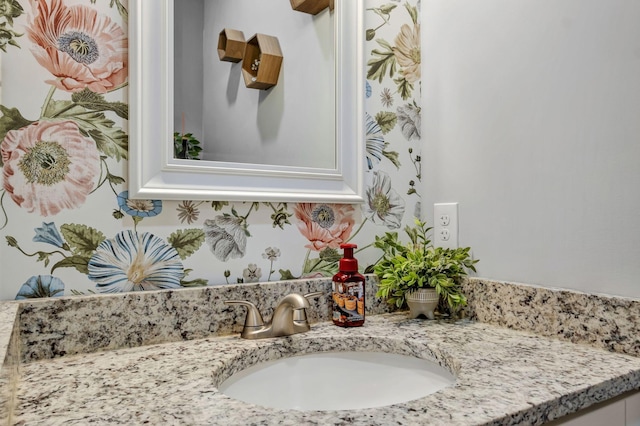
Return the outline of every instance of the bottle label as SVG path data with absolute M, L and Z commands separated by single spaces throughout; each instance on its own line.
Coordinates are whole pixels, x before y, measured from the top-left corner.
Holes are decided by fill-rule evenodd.
M 333 281 L 333 321 L 342 325 L 348 326 L 352 323 L 364 321 L 365 312 L 364 281 L 348 282 L 339 282 Z

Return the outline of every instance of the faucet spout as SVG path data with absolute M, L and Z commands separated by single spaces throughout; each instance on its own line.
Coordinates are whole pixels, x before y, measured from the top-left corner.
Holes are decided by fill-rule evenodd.
M 271 321 L 273 337 L 290 335 L 296 333 L 294 321 L 294 310 L 309 308 L 310 305 L 307 299 L 302 295 L 298 293 L 291 293 L 283 298 L 279 303 L 275 310 Z
M 224 301 L 225 304 L 234 305 L 240 305 L 247 308 L 247 314 L 242 332 L 241 337 L 249 339 L 258 339 L 271 337 L 286 336 L 305 332 L 310 330 L 310 326 L 307 318 L 305 309 L 310 308 L 310 304 L 307 298 L 317 297 L 323 294 L 321 291 L 304 295 L 296 293 L 292 293 L 284 297 L 277 306 L 270 322 L 265 323 L 257 307 L 251 302 L 239 300 L 230 300 Z

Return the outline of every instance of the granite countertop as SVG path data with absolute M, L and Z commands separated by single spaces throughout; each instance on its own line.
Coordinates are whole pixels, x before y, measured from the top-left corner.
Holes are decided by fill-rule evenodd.
M 267 425 L 333 424 L 380 425 L 398 424 L 475 425 L 540 424 L 637 388 L 640 381 L 640 358 L 598 348 L 469 320 L 447 321 L 408 320 L 406 312 L 369 315 L 363 327 L 343 329 L 326 322 L 313 323 L 311 332 L 282 338 L 255 340 L 244 340 L 235 335 L 203 338 L 39 360 L 21 365 L 17 391 L 18 404 L 13 414 L 14 425 L 150 424 L 157 425 Z M 301 411 L 269 409 L 233 400 L 220 393 L 215 387 L 234 372 L 261 361 L 308 352 L 353 349 L 364 351 L 374 350 L 413 355 L 434 360 L 454 373 L 458 377 L 454 386 L 417 400 L 385 407 L 347 411 Z

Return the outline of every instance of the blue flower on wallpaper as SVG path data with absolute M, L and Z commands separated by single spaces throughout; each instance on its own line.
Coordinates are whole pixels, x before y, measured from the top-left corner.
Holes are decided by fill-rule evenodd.
M 68 247 L 62 238 L 54 222 L 48 223 L 43 222 L 42 227 L 34 229 L 36 234 L 33 238 L 33 242 L 40 242 L 50 244 L 60 248 L 67 249 Z
M 160 238 L 150 233 L 146 232 L 140 234 L 131 230 L 126 230 L 117 234 L 115 238 L 106 240 L 99 244 L 94 255 L 90 259 L 88 265 L 88 278 L 96 282 L 96 289 L 102 293 L 117 293 L 121 292 L 177 288 L 181 287 L 180 281 L 184 276 L 184 268 L 176 249 L 167 244 Z
M 402 219 L 405 211 L 405 202 L 392 187 L 391 180 L 387 173 L 381 171 L 374 171 L 373 185 L 366 189 L 366 201 L 364 205 L 363 214 L 374 223 L 378 225 L 384 225 L 391 229 L 396 229 L 400 228 Z
M 122 191 L 117 197 L 119 207 L 128 215 L 136 217 L 152 217 L 161 213 L 162 209 L 162 200 L 132 200 L 128 198 L 128 191 Z
M 369 171 L 373 168 L 374 164 L 378 164 L 381 160 L 384 154 L 383 152 L 386 145 L 382 131 L 378 123 L 367 113 L 365 114 L 366 124 L 366 158 Z
M 372 88 L 369 82 L 367 81 L 364 82 L 366 83 L 365 90 L 366 98 L 370 98 L 372 94 Z
M 58 297 L 63 296 L 65 285 L 59 278 L 49 275 L 37 275 L 30 278 L 22 285 L 15 299 L 20 300 L 36 298 L 53 297 Z

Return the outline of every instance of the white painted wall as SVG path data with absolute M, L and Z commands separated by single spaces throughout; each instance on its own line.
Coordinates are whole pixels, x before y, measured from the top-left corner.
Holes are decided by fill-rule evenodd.
M 203 0 L 180 0 L 175 2 L 174 27 L 179 29 L 174 32 L 174 131 L 188 133 L 192 133 L 199 141 L 203 141 L 203 117 L 202 113 L 203 95 L 203 46 L 204 4 Z
M 180 84 L 199 87 L 201 99 L 184 97 L 181 104 L 186 106 L 198 104 L 202 111 L 202 128 L 203 158 L 207 160 L 309 167 L 335 168 L 334 52 L 333 15 L 328 9 L 315 16 L 292 10 L 289 1 L 271 0 L 188 0 L 205 6 L 200 16 L 205 19 L 195 34 L 191 23 L 191 37 L 198 37 L 203 60 L 201 70 L 204 76 L 202 83 L 188 81 Z M 246 88 L 242 76 L 241 63 L 219 61 L 217 50 L 218 36 L 224 27 L 243 31 L 247 40 L 259 32 L 278 38 L 284 57 L 278 84 L 267 91 Z M 179 125 L 181 114 L 176 105 L 175 126 Z M 176 16 L 186 9 L 180 1 Z
M 640 2 L 633 0 L 422 0 L 423 121 L 423 210 L 431 216 L 433 202 L 459 202 L 460 245 L 471 246 L 480 263 L 478 276 L 593 292 L 640 297 L 640 27 Z

